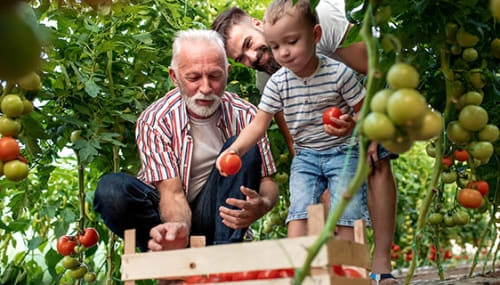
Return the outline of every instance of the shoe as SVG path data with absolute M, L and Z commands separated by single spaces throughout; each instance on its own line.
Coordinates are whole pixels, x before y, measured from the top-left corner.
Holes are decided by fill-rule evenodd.
M 396 279 L 392 274 L 388 273 L 377 274 L 375 273 L 370 273 L 370 277 L 375 281 L 376 281 L 376 284 L 379 285 L 380 281 L 387 279 L 392 279 L 396 280 Z M 397 281 L 396 284 L 398 284 Z

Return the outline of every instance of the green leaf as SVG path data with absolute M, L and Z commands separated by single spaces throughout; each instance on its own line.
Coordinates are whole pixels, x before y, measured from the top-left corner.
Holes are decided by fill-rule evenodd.
M 28 250 L 33 250 L 39 247 L 42 242 L 43 242 L 43 238 L 39 236 L 36 237 L 28 241 L 27 248 L 28 246 Z
M 9 230 L 12 232 L 16 232 L 25 231 L 31 223 L 31 220 L 27 219 L 19 219 L 12 221 L 8 226 Z
M 97 97 L 99 92 L 101 91 L 101 90 L 97 84 L 95 83 L 93 79 L 91 80 L 85 81 L 85 90 L 89 96 L 90 96 L 93 98 Z
M 63 257 L 63 256 L 59 254 L 54 250 L 51 247 L 45 255 L 45 263 L 50 274 L 54 280 L 58 280 L 58 275 L 55 269 L 57 264 Z
M 70 224 L 76 220 L 76 216 L 72 209 L 68 208 L 64 208 L 61 214 L 64 218 L 64 222 L 68 224 Z
M 77 140 L 75 143 L 75 147 L 78 151 L 82 164 L 86 166 L 87 165 L 99 154 L 95 145 L 99 146 L 99 144 L 97 140 L 87 141 L 89 140 Z
M 120 113 L 122 114 L 119 115 L 121 119 L 123 119 L 132 123 L 136 123 L 137 121 L 137 116 L 133 114 Z

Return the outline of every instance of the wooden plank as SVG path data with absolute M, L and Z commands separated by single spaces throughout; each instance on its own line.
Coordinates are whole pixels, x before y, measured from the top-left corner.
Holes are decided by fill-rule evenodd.
M 326 220 L 325 215 L 325 209 L 323 205 L 321 204 L 315 204 L 307 207 L 308 214 L 307 223 L 308 235 L 320 235 L 323 230 L 325 223 Z
M 234 272 L 258 270 L 288 268 L 298 268 L 302 266 L 307 255 L 307 248 L 313 244 L 317 236 L 303 237 L 255 242 L 211 246 L 202 248 L 195 248 L 155 252 L 128 254 L 122 255 L 122 280 L 133 280 L 165 278 L 179 276 L 188 276 L 224 272 Z M 328 262 L 327 250 L 324 246 L 313 261 L 312 266 L 326 266 Z M 343 241 L 332 239 L 333 244 L 341 242 L 339 246 L 332 247 L 337 249 L 347 245 Z M 359 253 L 360 249 L 353 249 L 351 253 Z
M 361 244 L 367 244 L 366 222 L 366 220 L 362 219 L 361 219 L 360 220 L 356 220 L 354 223 L 354 241 Z M 368 270 L 364 268 L 359 268 L 356 270 L 358 270 L 363 278 L 368 278 L 369 274 Z
M 302 284 L 305 285 L 367 285 L 371 285 L 372 280 L 365 278 L 351 278 L 339 276 L 335 276 L 331 277 L 328 275 L 318 275 L 314 276 L 309 276 L 305 278 Z M 279 278 L 281 279 L 257 280 L 237 281 L 229 282 L 207 283 L 209 284 L 232 285 L 289 285 L 293 284 L 293 278 Z
M 367 269 L 371 268 L 370 258 L 371 258 L 369 245 L 357 243 L 353 241 L 349 240 L 337 239 L 329 240 L 327 248 L 328 248 L 329 264 L 349 265 L 354 266 L 361 267 Z
M 130 230 L 125 230 L 124 235 L 124 255 L 130 254 L 134 254 L 135 253 L 136 241 L 136 230 L 134 229 L 128 229 Z M 135 285 L 135 281 L 129 281 L 124 281 L 124 285 Z M 122 268 L 122 279 L 124 275 L 123 267 Z
M 190 247 L 192 248 L 196 248 L 205 247 L 206 245 L 206 237 L 204 236 L 190 236 Z

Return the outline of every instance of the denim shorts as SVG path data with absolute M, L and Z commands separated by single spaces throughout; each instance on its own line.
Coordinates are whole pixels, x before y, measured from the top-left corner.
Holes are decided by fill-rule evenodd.
M 348 185 L 351 181 L 356 171 L 359 153 L 357 144 L 351 147 L 344 145 L 321 151 L 302 148 L 295 148 L 295 156 L 292 161 L 290 179 L 290 203 L 289 212 L 286 222 L 294 220 L 307 218 L 307 206 L 318 203 L 320 196 L 327 187 L 330 192 L 330 210 L 335 209 Z M 370 218 L 367 206 L 367 186 L 365 181 L 361 188 L 348 204 L 342 216 L 337 224 L 345 226 L 353 226 L 355 220 L 364 219 L 370 224 Z M 387 151 L 379 148 L 379 158 L 382 159 L 391 156 Z M 348 155 L 349 148 L 352 149 Z

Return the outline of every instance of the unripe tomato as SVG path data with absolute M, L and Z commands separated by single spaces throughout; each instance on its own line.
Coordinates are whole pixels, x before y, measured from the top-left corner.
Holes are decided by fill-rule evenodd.
M 492 155 L 494 151 L 493 145 L 489 142 L 485 141 L 481 141 L 479 142 L 471 142 L 469 145 L 469 149 L 472 156 L 477 159 L 484 160 L 488 160 Z
M 337 119 L 342 115 L 342 111 L 338 108 L 334 107 L 330 107 L 330 108 L 326 110 L 323 114 L 322 121 L 323 119 L 323 124 L 328 124 L 336 128 L 340 127 L 339 126 L 339 125 L 332 121 L 331 120 L 330 118 L 337 118 Z
M 450 48 L 451 53 L 454 55 L 460 55 L 462 53 L 462 49 L 459 44 L 455 44 L 457 43 L 453 44 Z
M 453 215 L 453 220 L 456 225 L 466 225 L 469 221 L 470 218 L 468 213 L 464 211 L 458 210 L 460 211 L 456 211 Z
M 80 130 L 76 130 L 72 132 L 70 138 L 71 142 L 74 143 L 79 139 L 84 139 L 81 137 L 81 133 L 82 131 Z
M 78 259 L 75 258 L 68 255 L 63 258 L 62 263 L 63 267 L 67 269 L 74 269 L 78 267 L 80 263 L 79 263 Z
M 34 72 L 30 72 L 32 73 L 29 73 L 25 76 L 17 80 L 17 82 L 21 88 L 27 90 L 32 91 L 36 91 L 40 90 L 40 83 L 41 85 L 40 77 Z
M 28 176 L 29 170 L 27 164 L 16 159 L 17 160 L 12 160 L 5 163 L 3 169 L 5 176 L 8 180 L 15 181 L 20 181 L 24 179 Z
M 94 228 L 87 228 L 84 230 L 84 234 L 82 235 L 79 234 L 78 237 L 80 244 L 81 244 L 87 248 L 89 248 L 95 246 L 99 240 L 99 236 L 97 232 Z
M 8 161 L 16 159 L 19 155 L 20 153 L 20 149 L 18 144 L 16 140 L 11 137 L 6 136 L 1 138 L 0 139 L 0 160 L 4 161 Z
M 478 92 L 474 91 L 470 91 L 463 95 L 459 98 L 459 103 L 463 108 L 463 106 L 472 105 L 479 105 L 482 103 L 484 95 Z
M 439 213 L 432 213 L 429 217 L 429 223 L 435 225 L 439 224 L 443 222 L 443 215 Z
M 471 70 L 467 78 L 474 88 L 479 89 L 483 88 L 486 84 L 483 80 L 482 78 L 481 71 L 479 70 Z
M 472 48 L 465 48 L 462 53 L 462 57 L 465 61 L 470 62 L 471 62 L 475 61 L 478 57 L 478 53 L 476 49 Z
M 460 123 L 457 121 L 452 121 L 450 122 L 449 122 L 446 130 L 447 134 L 447 136 L 452 142 L 457 143 L 467 143 L 471 138 L 471 133 L 462 127 Z
M 436 154 L 436 152 L 435 145 L 432 143 L 430 143 L 426 145 L 426 152 L 429 156 L 434 158 Z
M 485 109 L 479 106 L 472 105 L 468 105 L 461 110 L 459 114 L 459 122 L 461 126 L 465 129 L 469 131 L 478 131 L 485 127 L 488 121 L 488 114 Z
M 425 98 L 417 91 L 413 89 L 399 89 L 391 95 L 388 101 L 387 107 L 387 111 L 390 118 L 395 124 L 402 126 L 415 126 L 419 124 L 424 117 L 425 113 L 427 109 L 427 104 Z
M 456 35 L 458 28 L 459 28 L 457 24 L 452 22 L 448 22 L 446 25 L 445 31 L 446 39 L 449 44 L 452 44 L 456 42 Z
M 478 37 L 465 31 L 465 29 L 464 28 L 460 28 L 457 32 L 456 37 L 457 41 L 460 45 L 461 46 L 466 48 L 468 47 L 472 47 L 476 45 L 478 43 L 479 39 Z
M 473 189 L 465 188 L 459 192 L 458 197 L 458 201 L 462 206 L 466 208 L 475 209 L 480 207 L 483 199 L 481 193 L 478 191 Z
M 27 115 L 31 113 L 34 109 L 33 103 L 30 101 L 26 99 L 23 99 L 23 111 L 22 115 Z
M 21 128 L 21 125 L 19 121 L 6 116 L 2 116 L 1 118 L 0 116 L 0 133 L 4 136 L 16 136 L 19 132 Z
M 495 58 L 500 59 L 500 38 L 495 38 L 491 43 L 491 51 Z
M 500 132 L 498 127 L 495 125 L 491 124 L 487 124 L 485 127 L 478 132 L 478 138 L 482 141 L 486 141 L 493 142 L 497 140 Z
M 94 282 L 96 279 L 96 274 L 92 272 L 87 272 L 86 274 L 85 272 L 83 279 L 84 277 L 84 281 L 89 282 Z
M 444 216 L 444 225 L 448 227 L 451 227 L 455 225 L 453 218 L 453 217 L 447 214 L 447 215 Z
M 382 142 L 382 145 L 388 150 L 394 153 L 396 153 L 400 154 L 405 152 L 409 150 L 413 145 L 413 141 L 411 140 L 407 137 L 399 137 L 393 140 L 387 141 Z
M 66 256 L 70 255 L 74 253 L 74 249 L 77 244 L 77 243 L 74 237 L 67 235 L 63 235 L 58 239 L 57 244 L 57 249 L 58 253 L 64 256 Z
M 385 114 L 377 112 L 371 112 L 365 118 L 362 125 L 364 134 L 371 140 L 378 141 L 378 142 L 390 140 L 394 139 L 396 131 L 394 124 L 392 122 Z
M 413 140 L 427 140 L 436 137 L 442 133 L 443 127 L 443 119 L 441 114 L 437 111 L 427 108 L 424 116 L 419 126 L 410 129 L 410 134 Z
M 9 94 L 11 95 L 7 95 L 2 99 L 0 107 L 3 114 L 6 115 L 10 117 L 16 117 L 20 116 L 23 112 L 24 105 L 20 97 L 17 95 Z
M 389 70 L 387 74 L 387 81 L 393 90 L 394 89 L 407 88 L 412 89 L 417 87 L 419 82 L 419 75 L 416 69 L 412 66 L 406 63 L 397 63 L 392 65 Z
M 392 90 L 388 89 L 383 89 L 376 92 L 373 96 L 373 97 L 370 102 L 370 108 L 372 112 L 386 113 L 387 107 L 387 103 L 389 99 L 393 92 Z
M 242 164 L 241 160 L 239 156 L 233 153 L 227 153 L 221 158 L 220 162 L 220 166 L 223 172 L 227 173 L 229 175 L 233 175 L 237 173 L 240 169 Z
M 447 183 L 447 184 L 455 182 L 457 179 L 457 173 L 455 171 L 451 171 L 449 172 L 442 172 L 441 175 L 441 179 L 443 183 Z
M 455 159 L 456 160 L 461 162 L 466 161 L 469 159 L 469 156 L 466 150 L 462 149 L 457 149 L 454 151 L 454 155 L 453 155 Z
M 496 19 L 497 22 L 500 22 L 500 0 L 490 0 L 490 7 L 492 14 Z
M 465 88 L 462 82 L 457 80 L 456 79 L 453 83 L 452 87 L 453 97 L 456 98 L 457 98 L 464 93 L 465 89 Z
M 73 279 L 77 280 L 82 278 L 88 271 L 88 269 L 86 265 L 82 265 L 78 267 L 78 268 L 70 270 L 69 273 L 70 277 Z
M 469 182 L 467 186 L 468 188 L 475 189 L 480 192 L 482 196 L 488 195 L 487 194 L 489 190 L 489 185 L 486 181 L 482 180 L 481 181 Z

